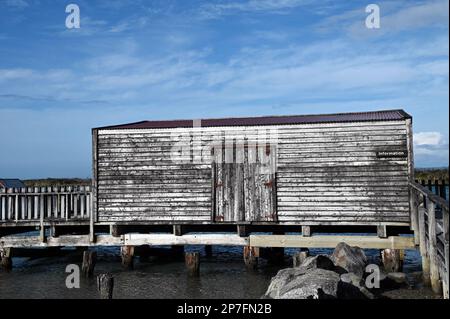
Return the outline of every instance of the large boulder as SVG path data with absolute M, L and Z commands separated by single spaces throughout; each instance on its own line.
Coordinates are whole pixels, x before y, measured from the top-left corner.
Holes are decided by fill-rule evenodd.
M 273 277 L 267 290 L 264 297 L 269 298 L 279 298 L 281 289 L 289 283 L 296 279 L 296 278 L 305 274 L 306 273 L 306 269 L 302 267 L 297 267 L 295 268 L 288 268 L 280 270 L 277 275 Z
M 301 267 L 305 268 L 306 270 L 317 269 L 321 269 L 334 271 L 335 270 L 335 266 L 333 262 L 328 256 L 324 255 L 317 255 L 315 256 L 311 256 L 306 258 L 300 266 Z
M 338 293 L 340 278 L 338 274 L 332 271 L 318 268 L 308 270 L 302 275 L 294 277 L 285 284 L 277 287 L 277 291 L 269 291 L 265 294 L 273 297 L 271 298 L 284 299 L 334 299 L 338 298 Z
M 331 259 L 337 267 L 344 268 L 347 272 L 351 272 L 355 274 L 360 277 L 363 277 L 367 263 L 367 258 L 364 252 L 361 248 L 357 247 L 353 247 L 346 244 L 342 242 L 337 245 L 331 257 Z

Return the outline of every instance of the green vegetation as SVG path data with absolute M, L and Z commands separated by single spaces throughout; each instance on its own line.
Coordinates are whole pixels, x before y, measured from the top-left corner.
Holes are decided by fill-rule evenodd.
M 448 181 L 449 179 L 449 171 L 448 167 L 446 168 L 416 168 L 415 171 L 415 179 L 422 180 L 444 180 Z
M 91 184 L 91 179 L 71 178 L 49 178 L 45 179 L 25 180 L 24 181 L 25 185 L 28 187 L 37 187 L 58 186 L 90 186 Z

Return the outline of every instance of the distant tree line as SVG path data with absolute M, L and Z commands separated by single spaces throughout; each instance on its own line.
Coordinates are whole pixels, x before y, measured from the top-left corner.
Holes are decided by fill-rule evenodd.
M 444 180 L 448 181 L 449 179 L 449 169 L 448 167 L 446 168 L 416 168 L 415 171 L 415 179 L 422 180 Z

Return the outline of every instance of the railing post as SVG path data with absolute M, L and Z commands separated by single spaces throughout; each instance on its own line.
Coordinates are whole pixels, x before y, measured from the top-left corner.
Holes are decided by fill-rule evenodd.
M 435 203 L 427 198 L 428 225 L 428 229 L 429 229 L 428 233 L 429 239 L 428 241 L 429 245 L 428 244 L 430 263 L 430 278 L 432 290 L 437 294 L 442 294 L 442 289 L 439 276 L 438 258 L 437 245 L 436 224 L 435 207 Z
M 419 234 L 420 251 L 422 262 L 422 268 L 423 284 L 426 286 L 430 286 L 430 261 L 428 256 L 427 245 L 426 234 L 425 211 L 425 207 L 419 207 Z
M 46 210 L 45 209 L 45 196 L 44 194 L 47 189 L 45 187 L 41 187 L 40 204 L 40 213 L 39 211 L 40 217 L 40 241 L 43 242 L 45 241 L 45 229 L 44 222 Z M 48 200 L 47 203 L 48 205 Z
M 35 195 L 34 196 L 34 206 L 33 215 L 33 219 L 37 220 L 39 217 L 39 208 L 40 202 L 39 204 L 40 195 L 37 193 L 39 193 L 39 189 L 38 187 L 34 187 L 33 191 Z
M 449 299 L 449 273 L 450 269 L 449 252 L 450 249 L 449 244 L 449 211 L 447 210 L 448 211 L 443 210 L 443 221 L 444 241 L 445 263 L 445 272 L 443 280 L 443 295 L 445 299 Z
M 1 221 L 5 221 L 6 219 L 6 204 L 7 202 L 6 189 L 0 189 L 0 211 L 1 211 L 0 215 Z
M 410 187 L 409 193 L 410 199 L 410 212 L 411 228 L 414 232 L 414 236 L 415 244 L 418 245 L 420 244 L 420 238 L 418 210 L 418 195 L 416 191 Z
M 7 197 L 8 204 L 7 213 L 7 219 L 10 220 L 12 219 L 14 215 L 13 208 L 13 195 L 12 197 L 13 190 L 14 189 L 10 188 L 8 189 L 7 190 L 7 194 L 11 194 L 8 196 Z

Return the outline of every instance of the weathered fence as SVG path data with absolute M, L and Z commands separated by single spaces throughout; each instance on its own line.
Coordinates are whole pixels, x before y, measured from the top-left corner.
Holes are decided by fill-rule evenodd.
M 449 181 L 447 180 L 439 180 L 437 179 L 433 180 L 427 179 L 429 180 L 421 179 L 416 179 L 415 181 L 416 183 L 421 185 L 429 190 L 436 195 L 441 197 L 447 200 L 449 199 L 448 193 Z
M 422 260 L 424 283 L 431 285 L 433 291 L 439 294 L 443 293 L 444 298 L 449 299 L 449 209 L 448 202 L 443 198 L 433 193 L 427 188 L 417 183 L 411 183 L 411 219 L 416 238 L 419 242 Z
M 89 186 L 59 186 L 57 187 L 10 188 L 6 189 L 0 189 L 0 223 L 9 222 L 55 220 L 88 219 L 91 212 L 91 191 Z

